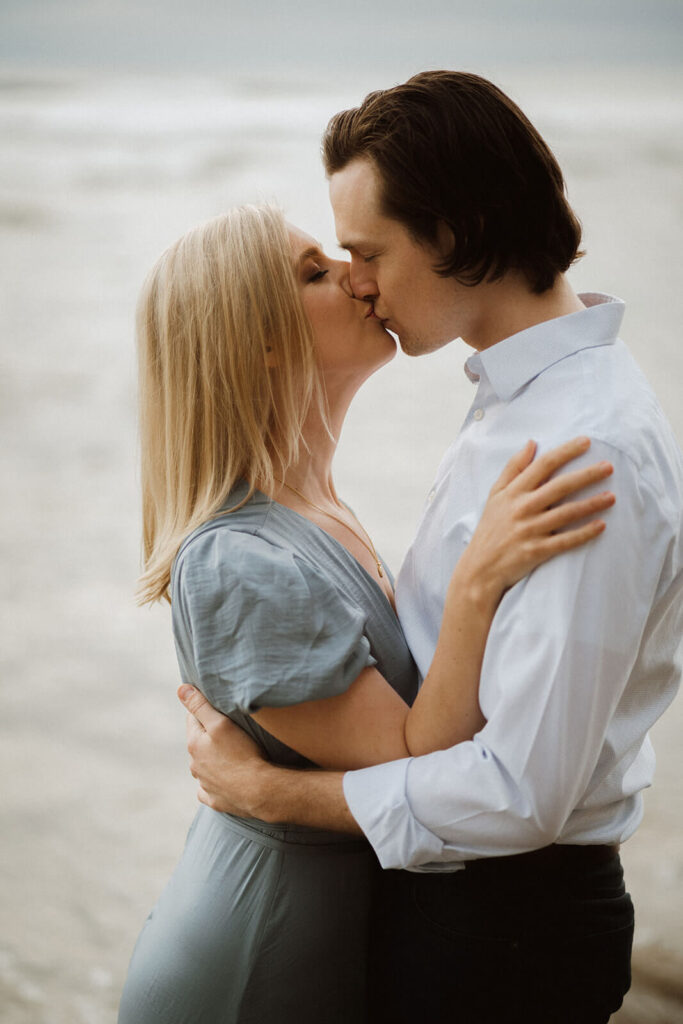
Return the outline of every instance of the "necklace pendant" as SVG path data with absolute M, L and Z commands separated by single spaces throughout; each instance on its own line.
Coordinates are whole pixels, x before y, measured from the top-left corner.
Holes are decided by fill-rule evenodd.
M 301 492 L 284 481 L 278 481 L 283 486 L 295 494 L 306 504 L 312 508 L 335 521 L 353 534 L 356 538 L 366 549 L 371 554 L 375 561 L 379 577 L 384 579 L 384 574 L 380 560 L 369 536 L 362 526 L 361 527 L 367 538 L 367 541 L 347 522 L 328 510 L 322 508 L 314 503 Z

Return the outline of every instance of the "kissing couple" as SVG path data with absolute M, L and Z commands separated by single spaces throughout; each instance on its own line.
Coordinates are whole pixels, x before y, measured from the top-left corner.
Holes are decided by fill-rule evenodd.
M 575 294 L 566 272 L 580 255 L 581 227 L 567 201 L 562 173 L 545 141 L 517 106 L 492 83 L 472 74 L 438 70 L 420 74 L 333 117 L 322 141 L 338 240 L 350 260 L 333 259 L 271 207 L 241 207 L 189 232 L 163 254 L 144 284 L 138 311 L 144 548 L 141 601 L 170 600 L 199 806 L 182 857 L 137 940 L 121 1002 L 119 1024 L 404 1024 L 457 1021 L 461 1024 L 597 1024 L 608 1020 L 629 988 L 633 914 L 618 849 L 638 828 L 655 761 L 647 732 L 673 699 L 681 673 L 676 651 L 683 628 L 683 459 L 654 395 L 618 334 L 625 306 L 600 292 Z M 395 355 L 395 335 L 406 354 L 419 357 L 461 337 L 472 351 L 465 365 L 474 401 L 441 464 L 396 582 L 370 536 L 335 489 L 331 465 L 348 406 L 362 383 Z

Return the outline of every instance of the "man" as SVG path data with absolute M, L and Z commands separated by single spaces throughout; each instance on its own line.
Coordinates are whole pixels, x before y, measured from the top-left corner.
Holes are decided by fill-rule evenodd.
M 469 74 L 431 72 L 367 98 L 359 108 L 336 115 L 327 128 L 323 149 L 338 237 L 351 256 L 351 285 L 413 356 L 429 352 L 460 336 L 475 350 L 465 368 L 478 391 L 459 435 L 446 454 L 397 582 L 397 608 L 411 649 L 423 676 L 434 654 L 447 582 L 502 464 L 531 436 L 544 449 L 580 433 L 592 437 L 591 460 L 601 456 L 613 463 L 617 503 L 601 542 L 550 562 L 505 594 L 490 634 L 480 683 L 480 703 L 488 724 L 473 740 L 433 754 L 348 773 L 289 773 L 259 760 L 247 740 L 190 689 L 181 695 L 206 732 L 191 724 L 189 744 L 202 801 L 221 811 L 366 833 L 383 867 L 413 869 L 385 872 L 383 903 L 377 914 L 378 948 L 391 951 L 374 965 L 374 1021 L 507 1021 L 584 1024 L 608 1020 L 628 989 L 633 918 L 618 859 L 618 845 L 632 834 L 642 817 L 642 790 L 651 783 L 654 759 L 646 732 L 674 697 L 681 671 L 675 656 L 683 627 L 683 467 L 680 452 L 652 393 L 617 336 L 624 305 L 603 295 L 575 295 L 564 274 L 579 254 L 580 227 L 566 200 L 561 172 L 546 145 L 518 108 L 491 83 Z

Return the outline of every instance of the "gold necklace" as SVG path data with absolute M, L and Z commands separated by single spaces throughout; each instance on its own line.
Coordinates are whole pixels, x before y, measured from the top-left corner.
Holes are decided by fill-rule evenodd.
M 283 481 L 278 481 L 283 486 L 297 495 L 302 501 L 322 514 L 331 518 L 351 532 L 357 539 L 370 553 L 375 561 L 379 577 L 383 579 L 384 573 L 382 567 L 381 562 L 370 537 L 360 523 L 361 528 L 367 538 L 368 544 L 358 532 L 342 519 L 312 502 L 303 494 L 295 488 Z

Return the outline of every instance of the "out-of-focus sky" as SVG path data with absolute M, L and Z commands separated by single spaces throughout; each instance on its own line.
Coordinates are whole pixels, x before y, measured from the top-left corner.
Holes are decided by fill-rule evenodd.
M 299 65 L 324 75 L 326 71 L 395 70 L 397 75 L 415 68 L 497 63 L 558 66 L 577 64 L 679 65 L 683 55 L 683 0 L 466 0 L 348 0 L 334 4 L 311 0 L 2 0 L 0 7 L 0 63 L 6 67 L 162 70 L 226 72 L 295 71 Z

